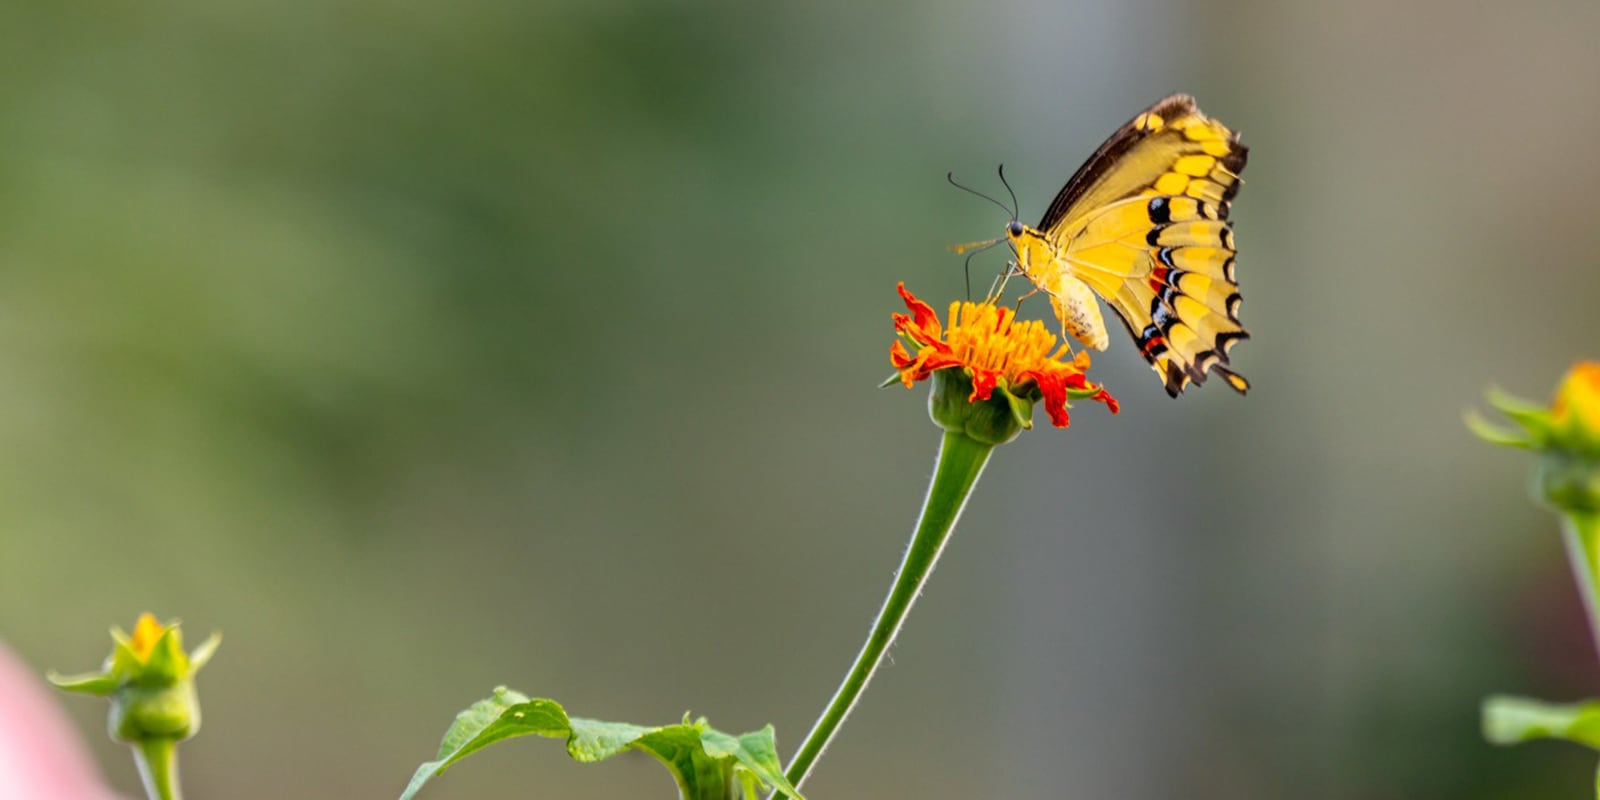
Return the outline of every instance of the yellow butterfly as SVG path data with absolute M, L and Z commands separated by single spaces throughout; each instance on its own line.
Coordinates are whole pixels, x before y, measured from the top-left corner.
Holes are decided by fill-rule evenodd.
M 1228 205 L 1238 190 L 1249 151 L 1227 127 L 1203 115 L 1189 95 L 1173 95 L 1156 103 L 1113 134 L 1065 184 L 1035 229 L 1013 219 L 1004 230 L 1018 271 L 1049 297 L 1065 332 L 1097 351 L 1108 347 L 1107 332 L 1094 295 L 1104 299 L 1118 315 L 1173 398 L 1191 383 L 1199 386 L 1212 371 L 1242 395 L 1250 383 L 1229 368 L 1229 349 L 1249 336 L 1237 319 L 1241 300 L 1234 274 L 1235 249 Z

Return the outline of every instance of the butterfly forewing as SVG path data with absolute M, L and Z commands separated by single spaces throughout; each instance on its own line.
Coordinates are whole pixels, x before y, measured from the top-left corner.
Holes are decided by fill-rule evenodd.
M 1176 94 L 1155 104 L 1110 137 L 1065 185 L 1045 214 L 1038 229 L 1052 242 L 1070 274 L 1084 281 L 1117 312 L 1148 362 L 1162 376 L 1168 393 L 1175 396 L 1192 383 L 1203 384 L 1209 370 L 1218 374 L 1242 394 L 1249 383 L 1228 368 L 1230 347 L 1249 336 L 1237 319 L 1240 297 L 1234 275 L 1235 251 L 1229 209 L 1249 152 L 1232 131 L 1203 115 L 1189 96 Z

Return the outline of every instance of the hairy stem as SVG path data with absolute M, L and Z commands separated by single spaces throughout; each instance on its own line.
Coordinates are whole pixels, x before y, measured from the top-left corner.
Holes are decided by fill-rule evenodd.
M 829 704 L 789 763 L 786 777 L 798 789 L 855 704 L 885 656 L 932 571 L 994 447 L 957 432 L 944 433 L 934 473 L 913 536 L 893 584 L 866 641 Z M 773 800 L 785 797 L 781 792 L 774 795 Z
M 1574 574 L 1584 604 L 1598 656 L 1600 656 L 1600 512 L 1569 511 L 1563 514 L 1563 537 Z

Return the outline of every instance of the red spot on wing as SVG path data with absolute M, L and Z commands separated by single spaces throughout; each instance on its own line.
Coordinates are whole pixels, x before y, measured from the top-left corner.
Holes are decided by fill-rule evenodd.
M 1169 273 L 1169 268 L 1162 266 L 1153 268 L 1150 278 L 1148 282 L 1153 291 L 1159 293 L 1166 286 Z

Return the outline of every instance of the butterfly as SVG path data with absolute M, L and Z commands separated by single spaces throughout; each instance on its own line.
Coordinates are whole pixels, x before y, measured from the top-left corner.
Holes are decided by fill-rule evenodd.
M 1201 113 L 1192 97 L 1178 94 L 1160 100 L 1110 136 L 1060 190 L 1036 228 L 1013 219 L 1003 232 L 1014 256 L 1014 269 L 1048 297 L 1064 331 L 1089 347 L 1103 351 L 1110 342 L 1095 296 L 1102 298 L 1121 319 L 1145 359 L 1162 378 L 1168 395 L 1176 397 L 1192 383 L 1200 386 L 1212 372 L 1243 395 L 1250 383 L 1229 368 L 1229 349 L 1250 336 L 1237 319 L 1241 299 L 1235 277 L 1235 245 L 1229 213 L 1249 152 L 1236 133 Z

